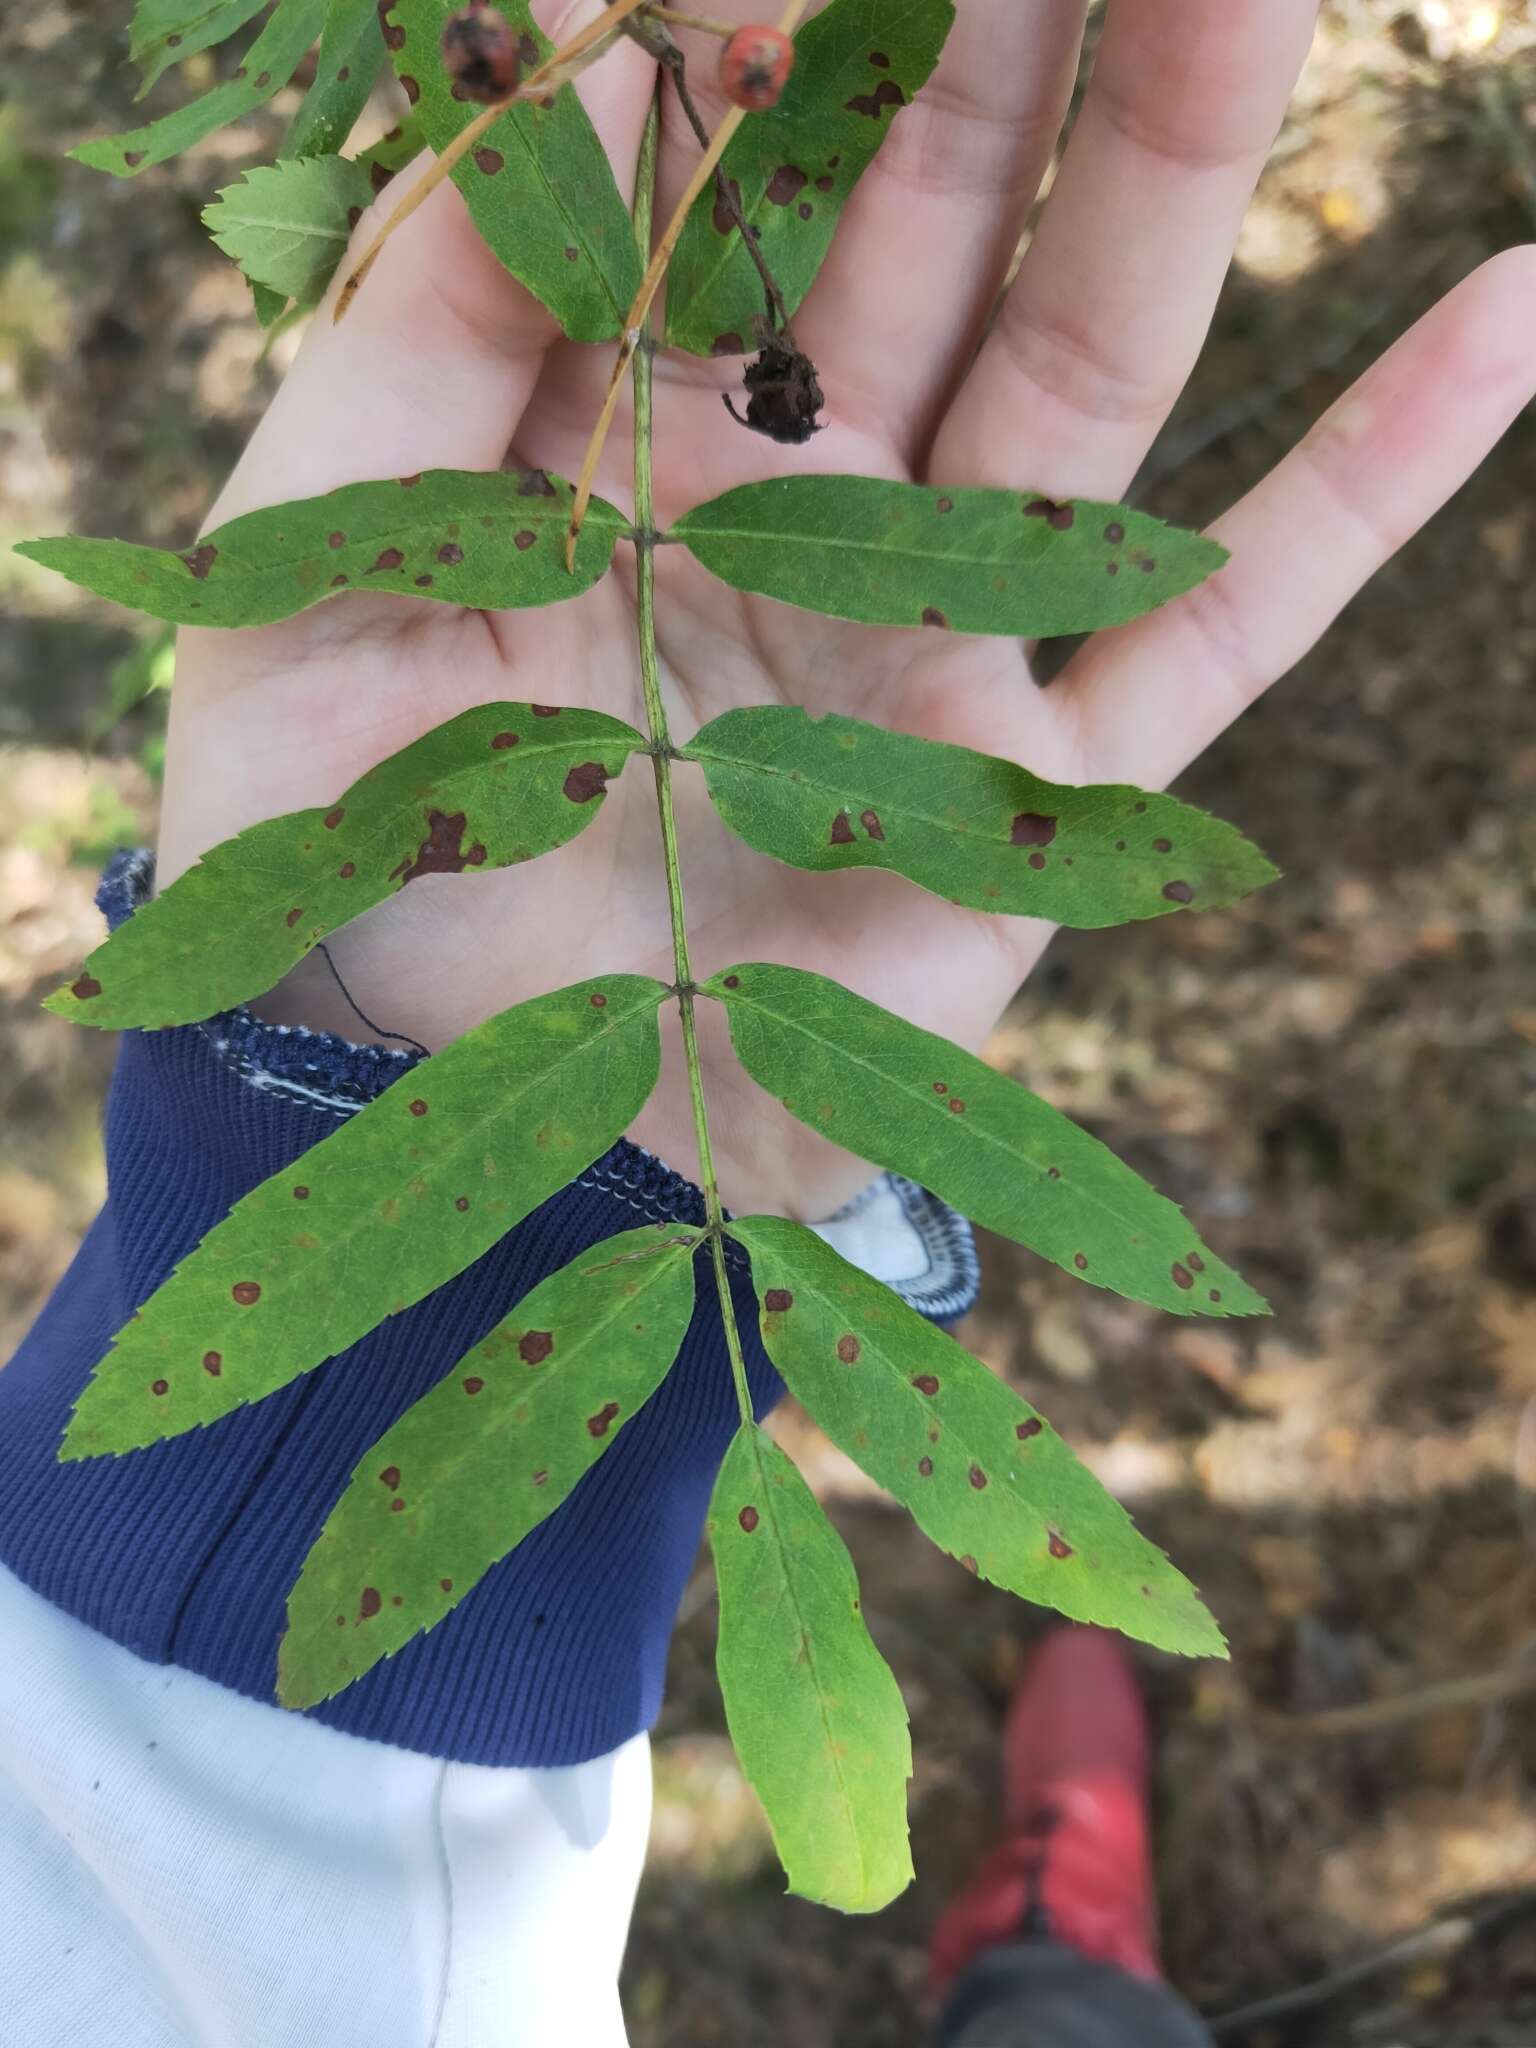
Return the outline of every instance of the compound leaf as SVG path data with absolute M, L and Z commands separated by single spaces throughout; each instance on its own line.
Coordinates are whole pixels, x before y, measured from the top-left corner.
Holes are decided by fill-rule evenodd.
M 845 1546 L 787 1455 L 750 1423 L 732 1441 L 714 1491 L 708 1523 L 719 1593 L 717 1668 L 732 1740 L 746 1775 L 762 1801 L 792 1892 L 849 1913 L 878 1911 L 905 1888 L 913 1876 L 906 1821 L 906 1785 L 912 1771 L 907 1716 L 895 1679 L 870 1637 L 861 1614 L 857 1579 Z
M 142 83 L 136 98 L 142 99 L 168 68 L 230 38 L 267 5 L 269 0 L 138 0 L 130 29 L 130 59 L 141 71 Z
M 1078 1621 L 1111 1627 L 1168 1651 L 1190 1655 L 1225 1655 L 1221 1634 L 1189 1582 L 1137 1531 L 1126 1512 L 1037 1413 L 965 1349 L 802 1226 L 774 1217 L 752 1217 L 728 1226 L 751 1255 L 765 1349 L 789 1387 L 835 1444 L 907 1509 L 930 1539 L 985 1579 Z
M 507 609 L 547 605 L 580 595 L 605 574 L 624 521 L 612 506 L 594 498 L 571 574 L 566 572 L 564 551 L 573 493 L 570 486 L 540 471 L 488 473 L 441 470 L 393 480 L 349 485 L 320 497 L 241 515 L 181 554 L 122 542 L 69 536 L 21 543 L 16 551 L 97 594 L 173 623 L 232 628 L 284 620 L 345 589 L 380 591 L 474 608 Z
M 728 826 L 749 845 L 795 867 L 819 872 L 873 867 L 896 872 L 950 901 L 985 911 L 1032 916 L 1083 929 L 1227 905 L 1273 879 L 1277 871 L 1234 828 L 1184 803 L 1127 786 L 1072 787 L 1048 783 L 1009 761 L 834 715 L 815 718 L 796 706 L 745 707 L 721 714 L 681 751 L 702 766 L 713 803 Z
M 1060 504 L 1034 494 L 992 489 L 945 489 L 851 475 L 798 475 L 738 487 L 690 511 L 670 530 L 704 566 L 734 588 L 856 622 L 1038 638 L 1091 631 L 1131 621 L 1193 588 L 1228 559 L 1219 544 L 1129 508 L 1080 500 Z
M 799 1120 L 855 1154 L 925 1185 L 979 1224 L 1012 1238 L 1089 1283 L 1176 1313 L 1225 1316 L 1267 1313 L 1263 1300 L 1195 1238 L 1182 1213 L 1100 1143 L 1054 1108 L 974 1056 L 816 974 L 780 965 L 752 964 L 734 967 L 704 983 L 703 992 L 726 1003 L 734 1050 L 749 1073 Z
M 384 64 L 384 52 L 380 34 L 376 0 L 329 0 L 312 82 L 285 135 L 279 153 L 285 159 L 318 157 L 340 150 L 361 115 Z
M 202 215 L 216 243 L 253 283 L 308 305 L 319 300 L 349 241 L 354 215 L 372 201 L 372 186 L 367 168 L 330 154 L 294 159 L 252 169 L 237 183 L 222 190 Z
M 237 76 L 222 83 L 194 101 L 140 129 L 86 142 L 69 153 L 78 161 L 117 176 L 130 177 L 178 155 L 217 130 L 256 111 L 286 85 L 323 28 L 327 0 L 279 0 L 264 29 L 251 46 Z
M 562 1502 L 664 1380 L 688 1330 L 695 1298 L 693 1253 L 700 1234 L 675 1225 L 651 1225 L 609 1238 L 545 1280 L 386 1433 L 359 1466 L 312 1548 L 288 1602 L 288 1629 L 280 1648 L 278 1698 L 288 1707 L 310 1707 L 331 1696 L 438 1622 Z
M 548 104 L 520 103 L 505 111 L 453 173 L 481 235 L 502 263 L 551 310 L 570 339 L 593 342 L 618 336 L 642 274 L 633 225 L 591 121 L 571 86 L 564 86 Z M 381 8 L 385 36 L 400 82 L 418 113 L 429 145 L 440 153 L 483 109 L 455 98 L 439 54 L 441 33 L 448 11 L 441 0 L 395 0 Z M 520 36 L 525 74 L 554 52 L 536 23 L 528 0 L 500 0 L 500 11 Z
M 873 10 L 866 0 L 834 0 L 796 35 L 796 64 L 777 106 L 744 122 L 726 152 L 721 169 L 737 188 L 744 216 L 779 283 L 791 316 L 803 301 L 829 250 L 844 207 L 900 112 L 929 78 L 955 19 L 953 0 L 900 0 Z M 692 209 L 667 275 L 667 341 L 701 356 L 754 350 L 754 322 L 764 311 L 763 283 L 729 212 L 711 185 Z
M 197 1428 L 276 1391 L 450 1280 L 617 1140 L 653 1090 L 661 1059 L 657 1010 L 666 988 L 652 979 L 616 973 L 535 998 L 486 1021 L 415 1069 L 308 1152 L 240 1200 L 122 1330 L 79 1400 L 60 1455 L 67 1460 L 126 1451 Z
M 78 979 L 49 998 L 46 1006 L 73 1021 L 105 1028 L 160 1027 L 200 1020 L 275 986 L 325 935 L 427 873 L 481 873 L 527 861 L 568 842 L 589 825 L 603 806 L 607 783 L 645 741 L 642 734 L 606 713 L 503 702 L 477 707 L 435 729 L 370 770 L 334 803 L 266 820 L 211 849 L 92 953 Z

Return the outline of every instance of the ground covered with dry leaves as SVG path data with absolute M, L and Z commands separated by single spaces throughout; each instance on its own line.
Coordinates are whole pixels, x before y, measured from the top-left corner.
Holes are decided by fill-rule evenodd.
M 1536 1691 L 1522 1685 L 1536 1638 L 1536 920 L 1536 421 L 1527 418 L 1475 484 L 1354 608 L 1316 656 L 1185 779 L 1181 793 L 1242 823 L 1285 868 L 1285 882 L 1234 914 L 1061 940 L 994 1039 L 992 1058 L 1087 1123 L 1179 1200 L 1276 1305 L 1266 1325 L 1182 1326 L 1094 1293 L 998 1242 L 967 1340 L 1046 1411 L 1199 1582 L 1233 1639 L 1230 1668 L 1146 1665 L 1160 1730 L 1160 1868 L 1171 1973 L 1211 2013 L 1309 1986 L 1301 2006 L 1222 2036 L 1330 2048 L 1511 2048 L 1536 2036 Z M 917 1886 L 881 1918 L 849 1924 L 783 1899 L 759 1819 L 730 1759 L 712 1676 L 713 1600 L 705 1566 L 688 1593 L 657 1749 L 659 1811 L 626 1984 L 635 2048 L 917 2043 L 925 1927 L 990 1834 L 998 1713 L 1032 1619 L 937 1555 L 793 1412 L 779 1424 L 853 1544 L 872 1621 L 914 1712 Z M 1142 483 L 1155 510 L 1198 523 L 1256 478 L 1372 354 L 1481 257 L 1536 232 L 1536 14 L 1451 0 L 1335 3 L 1245 235 L 1208 359 Z M 54 145 L 126 112 L 129 86 L 98 9 L 77 0 L 9 12 L 0 39 L 10 105 L 0 107 L 0 541 L 70 527 L 165 543 L 189 536 L 274 382 L 238 280 L 201 238 L 198 204 L 268 132 L 229 135 L 131 189 L 58 162 Z M 7 559 L 0 564 L 0 1358 L 66 1264 L 103 1190 L 97 1117 L 110 1048 L 39 1013 L 35 1001 L 94 939 L 93 863 L 153 827 L 154 706 L 99 735 L 110 669 L 137 646 L 132 623 Z M 1377 1964 L 1324 1996 L 1318 1980 Z

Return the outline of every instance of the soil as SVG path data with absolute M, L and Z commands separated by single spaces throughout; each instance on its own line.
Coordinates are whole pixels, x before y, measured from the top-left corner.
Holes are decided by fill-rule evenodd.
M 1229 1667 L 1143 1660 L 1158 1728 L 1159 1872 L 1169 1973 L 1210 2014 L 1290 1992 L 1305 2002 L 1221 2038 L 1322 2048 L 1511 2048 L 1536 2036 L 1536 1689 L 1521 1686 L 1536 1633 L 1536 983 L 1532 973 L 1536 858 L 1536 422 L 1527 416 L 1459 500 L 1381 576 L 1310 659 L 1186 778 L 1180 793 L 1242 823 L 1285 869 L 1284 882 L 1236 912 L 1060 940 L 994 1040 L 992 1058 L 1098 1132 L 1181 1203 L 1275 1304 L 1268 1324 L 1182 1326 L 1086 1290 L 1004 1243 L 985 1244 L 986 1292 L 963 1338 L 1045 1410 L 1199 1583 L 1233 1641 Z M 914 1715 L 916 1886 L 876 1920 L 844 1922 L 784 1897 L 758 1814 L 732 1763 L 713 1679 L 713 1591 L 702 1563 L 678 1632 L 657 1748 L 658 1816 L 624 1987 L 635 2048 L 909 2045 L 922 2039 L 924 1937 L 937 1909 L 991 1837 L 1000 1708 L 1037 1619 L 948 1564 L 792 1411 L 778 1425 L 851 1542 L 872 1623 Z M 1157 511 L 1196 524 L 1252 484 L 1376 351 L 1479 259 L 1536 231 L 1536 25 L 1523 7 L 1343 0 L 1326 9 L 1316 54 L 1254 209 L 1204 364 L 1141 484 Z M 129 83 L 95 10 L 76 0 L 23 10 L 0 29 L 0 76 L 20 90 L 0 118 L 0 540 L 65 527 L 170 542 L 191 531 L 275 383 L 240 283 L 202 237 L 197 207 L 239 161 L 268 149 L 282 112 L 127 186 L 58 161 L 56 142 L 128 115 Z M 0 653 L 0 1354 L 7 1352 L 69 1257 L 103 1190 L 96 1117 L 110 1049 L 39 1014 L 35 1002 L 95 937 L 91 869 L 105 846 L 152 830 L 155 708 L 138 710 L 93 745 L 110 665 L 138 644 L 132 622 L 7 560 Z M 1434 1688 L 1487 1674 L 1490 1697 L 1446 1706 Z M 1309 1719 L 1351 1706 L 1374 1710 L 1345 1733 Z

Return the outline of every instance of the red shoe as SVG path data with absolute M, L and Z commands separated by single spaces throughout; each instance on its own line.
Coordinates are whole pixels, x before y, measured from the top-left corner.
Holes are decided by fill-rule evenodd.
M 1147 1812 L 1150 1737 L 1140 1693 L 1119 1638 L 1094 1628 L 1057 1628 L 1033 1652 L 1011 1701 L 1004 1728 L 1005 1838 L 983 1861 L 971 1881 L 940 1918 L 929 1949 L 933 1988 L 941 1996 L 984 1950 L 1033 1937 L 1046 1939 L 1146 1979 L 1159 1980 Z

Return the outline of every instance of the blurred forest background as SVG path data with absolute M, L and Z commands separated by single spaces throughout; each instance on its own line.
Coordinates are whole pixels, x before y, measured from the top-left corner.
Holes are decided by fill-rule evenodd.
M 1327 2048 L 1513 2048 L 1536 2028 L 1536 989 L 1532 878 L 1536 865 L 1536 419 L 1527 416 L 1470 488 L 1368 592 L 1310 661 L 1185 778 L 1181 792 L 1242 824 L 1287 871 L 1284 883 L 1232 914 L 1060 940 L 994 1040 L 992 1057 L 1095 1129 L 1193 1213 L 1277 1307 L 1271 1324 L 1180 1328 L 994 1243 L 968 1341 L 1046 1411 L 1201 1585 L 1234 1641 L 1229 1669 L 1146 1662 L 1160 1727 L 1159 1850 L 1170 1970 L 1208 2012 L 1293 1992 L 1294 2008 L 1237 2022 L 1222 2039 Z M 4 0 L 0 48 L 0 542 L 69 529 L 176 545 L 190 537 L 276 382 L 240 279 L 205 239 L 199 208 L 245 161 L 270 155 L 288 104 L 129 187 L 63 161 L 64 146 L 128 117 L 127 0 Z M 1156 511 L 1200 524 L 1256 479 L 1373 355 L 1485 255 L 1536 234 L 1536 11 L 1455 0 L 1334 0 L 1249 221 L 1205 361 L 1140 485 Z M 635 2048 L 913 2045 L 926 1927 L 990 1833 L 999 1711 L 1030 1617 L 941 1558 L 792 1412 L 779 1425 L 851 1539 L 871 1621 L 914 1711 L 917 1887 L 877 1921 L 847 1923 L 784 1900 L 758 1815 L 734 1768 L 712 1680 L 713 1602 L 706 1566 L 687 1596 L 657 1748 L 659 1809 L 625 1987 Z M 112 1046 L 41 1014 L 36 1002 L 97 938 L 94 871 L 111 847 L 152 836 L 169 654 L 133 620 L 0 553 L 0 1358 L 8 1356 L 103 1196 L 98 1117 Z M 231 50 L 186 64 L 181 88 L 205 85 Z

